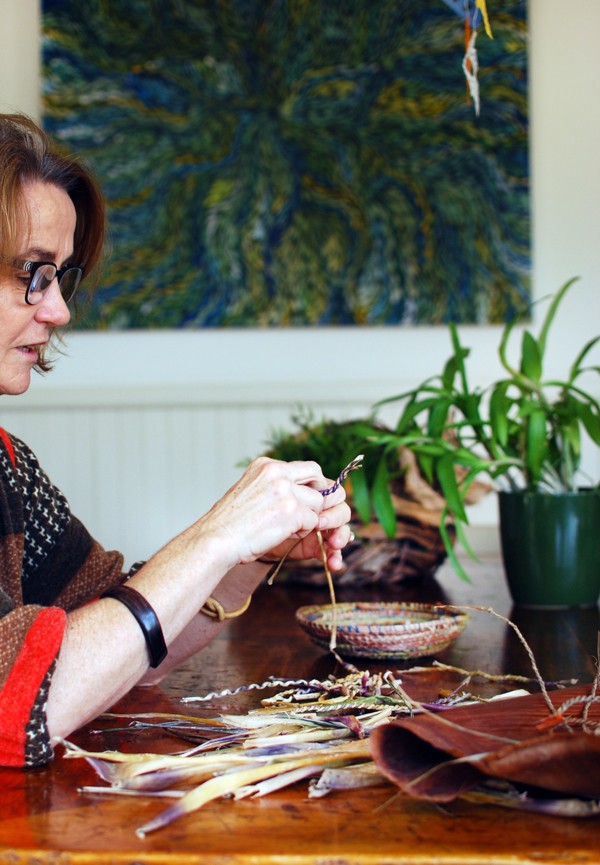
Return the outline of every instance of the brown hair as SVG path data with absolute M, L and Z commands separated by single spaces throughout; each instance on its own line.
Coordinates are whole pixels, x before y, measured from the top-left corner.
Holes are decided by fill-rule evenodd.
M 0 114 L 0 266 L 3 270 L 13 262 L 19 246 L 19 235 L 23 231 L 24 207 L 23 189 L 28 183 L 40 181 L 53 184 L 67 193 L 75 206 L 76 214 L 73 260 L 84 267 L 84 276 L 92 274 L 100 261 L 105 237 L 105 203 L 99 186 L 87 168 L 74 157 L 60 151 L 43 130 L 29 117 L 19 114 Z M 43 372 L 50 368 L 47 358 L 41 355 L 37 367 Z

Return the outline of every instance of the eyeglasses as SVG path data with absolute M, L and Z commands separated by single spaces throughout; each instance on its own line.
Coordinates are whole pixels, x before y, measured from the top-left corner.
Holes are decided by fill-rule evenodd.
M 39 303 L 43 298 L 52 281 L 56 278 L 65 303 L 69 303 L 72 299 L 80 282 L 84 272 L 82 267 L 74 265 L 67 265 L 60 269 L 52 262 L 40 261 L 42 262 L 25 261 L 21 268 L 30 274 L 25 291 L 25 302 L 31 305 Z

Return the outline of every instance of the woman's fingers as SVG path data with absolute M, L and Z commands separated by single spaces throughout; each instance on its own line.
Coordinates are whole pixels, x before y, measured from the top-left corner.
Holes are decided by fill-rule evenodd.
M 289 538 L 282 544 L 269 550 L 267 554 L 269 559 L 276 561 L 283 558 L 292 560 L 313 559 L 322 559 L 321 545 L 316 531 L 303 537 Z M 349 525 L 346 523 L 333 530 L 321 533 L 321 537 L 324 543 L 329 565 L 332 570 L 338 570 L 343 566 L 342 551 L 354 538 Z
M 345 492 L 341 488 L 334 494 L 338 500 L 337 502 L 332 496 L 327 498 L 323 510 L 319 513 L 318 528 L 322 531 L 336 528 L 349 522 L 351 514 L 350 509 L 345 500 Z
M 284 464 L 288 467 L 290 476 L 295 483 L 303 485 L 315 484 L 315 489 L 326 489 L 328 482 L 323 473 L 319 465 L 313 461 L 291 461 Z

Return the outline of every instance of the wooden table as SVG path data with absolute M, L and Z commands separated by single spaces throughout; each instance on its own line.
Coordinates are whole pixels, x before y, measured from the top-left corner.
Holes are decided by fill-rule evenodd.
M 259 799 L 219 800 L 141 840 L 134 833 L 135 828 L 166 807 L 164 801 L 79 794 L 78 786 L 100 783 L 84 760 L 64 760 L 60 751 L 48 768 L 27 772 L 0 769 L 0 863 L 129 863 L 203 863 L 319 863 L 325 865 L 408 863 L 600 863 L 600 821 L 546 817 L 460 801 L 443 808 L 406 798 L 389 785 L 308 799 L 306 782 Z M 312 644 L 295 624 L 294 613 L 300 604 L 328 602 L 327 590 L 279 584 L 259 590 L 246 616 L 230 622 L 217 641 L 166 679 L 160 688 L 136 689 L 116 708 L 128 711 L 163 710 L 207 715 L 206 705 L 181 703 L 178 698 L 265 680 L 270 676 L 322 678 L 335 671 L 335 661 Z M 436 579 L 394 587 L 338 590 L 338 600 L 415 600 L 487 605 L 516 622 L 532 647 L 546 680 L 576 677 L 588 683 L 593 677 L 600 617 L 598 608 L 554 612 L 511 609 L 499 563 L 492 560 L 472 569 L 473 585 L 464 585 L 446 565 Z M 474 613 L 464 634 L 439 660 L 462 668 L 531 675 L 530 663 L 512 629 L 502 621 L 484 613 Z M 182 742 L 157 734 L 106 731 L 104 722 L 97 722 L 72 738 L 82 746 L 98 749 L 178 751 Z M 252 693 L 221 700 L 212 710 L 240 712 L 257 705 L 262 694 Z M 399 664 L 368 664 L 371 670 L 403 667 Z M 440 673 L 433 684 L 438 688 L 445 677 Z

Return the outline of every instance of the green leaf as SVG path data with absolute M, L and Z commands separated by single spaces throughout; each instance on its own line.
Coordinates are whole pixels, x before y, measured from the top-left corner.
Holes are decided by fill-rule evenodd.
M 512 320 L 507 323 L 503 331 L 500 344 L 498 349 L 498 353 L 500 361 L 505 370 L 513 377 L 520 378 L 519 374 L 517 369 L 510 365 L 507 356 L 507 349 L 510 336 L 515 326 L 519 320 L 519 316 L 515 316 Z
M 429 383 L 437 380 L 437 376 L 433 376 L 424 381 L 418 388 L 409 390 L 393 396 L 381 399 L 374 404 L 373 408 L 375 412 L 382 406 L 395 402 L 403 401 L 409 398 L 415 399 L 419 392 L 426 392 L 434 387 Z
M 476 426 L 481 423 L 480 410 L 480 405 L 482 397 L 482 393 L 478 391 L 475 391 L 467 395 L 461 402 L 460 407 L 466 419 L 471 425 Z
M 579 464 L 581 455 L 581 437 L 579 423 L 579 419 L 572 419 L 570 422 L 561 428 L 563 439 L 563 447 L 569 449 L 571 456 L 572 464 L 574 469 Z
M 538 342 L 540 357 L 543 359 L 545 352 L 547 336 L 552 323 L 562 299 L 574 283 L 578 281 L 579 277 L 573 277 L 565 283 L 554 296 L 545 316 L 538 338 Z
M 442 436 L 448 424 L 448 416 L 452 403 L 451 399 L 443 398 L 436 400 L 430 411 L 426 429 L 429 436 Z
M 450 391 L 454 391 L 454 383 L 457 373 L 460 373 L 463 378 L 463 386 L 464 382 L 465 366 L 464 362 L 470 354 L 470 349 L 460 347 L 447 361 L 444 367 L 441 378 L 441 383 L 445 390 Z
M 538 408 L 531 411 L 527 424 L 526 441 L 526 469 L 530 485 L 536 486 L 539 482 L 541 475 L 542 465 L 545 458 L 547 449 L 546 434 L 546 415 L 544 411 Z
M 418 452 L 420 451 L 415 450 L 420 471 L 429 484 L 433 486 L 435 484 L 434 471 L 435 461 L 433 457 L 428 454 Z
M 362 523 L 366 525 L 371 521 L 371 502 L 367 482 L 366 473 L 361 470 L 352 473 L 351 479 L 352 503 Z
M 504 380 L 497 384 L 492 391 L 489 402 L 489 416 L 492 435 L 499 443 L 502 448 L 506 447 L 508 440 L 508 417 L 512 402 L 507 395 L 507 391 L 511 384 L 509 380 Z
M 465 363 L 465 359 L 469 356 L 470 350 L 462 347 L 456 326 L 452 322 L 449 325 L 451 340 L 453 348 L 457 372 L 460 374 L 462 391 L 464 393 L 469 393 L 469 387 Z
M 397 528 L 397 520 L 390 493 L 389 486 L 389 475 L 385 461 L 382 460 L 379 464 L 372 490 L 372 498 L 373 508 L 376 516 L 388 537 L 392 538 L 395 536 Z
M 598 414 L 600 414 L 600 403 L 589 394 L 573 384 L 569 385 L 565 384 L 562 386 L 565 391 L 574 396 L 578 396 Z M 549 384 L 557 384 L 552 382 Z
M 457 540 L 471 559 L 475 561 L 479 561 L 479 558 L 472 548 L 465 531 L 463 523 L 459 521 L 455 525 Z
M 579 416 L 588 435 L 596 445 L 600 446 L 600 415 L 594 411 L 591 405 L 580 403 Z
M 586 356 L 597 343 L 600 342 L 600 335 L 588 341 L 581 351 L 579 353 L 571 368 L 569 380 L 571 384 L 579 375 L 587 370 L 581 366 Z M 592 367 L 591 370 L 596 372 L 600 372 L 599 367 Z
M 461 579 L 468 583 L 472 582 L 470 578 L 459 560 L 455 551 L 452 537 L 450 535 L 446 521 L 448 514 L 447 508 L 443 510 L 439 528 L 442 539 L 450 562 L 455 571 Z
M 410 430 L 414 425 L 416 418 L 422 413 L 428 412 L 438 404 L 439 400 L 439 394 L 435 396 L 420 400 L 414 399 L 410 400 L 405 407 L 396 425 L 396 432 L 400 434 Z
M 452 445 L 448 442 L 444 440 L 425 439 L 421 439 L 421 441 L 417 441 L 410 447 L 417 453 L 440 458 L 446 455 L 453 450 Z
M 448 454 L 451 458 L 452 462 L 468 468 L 472 471 L 479 472 L 486 470 L 489 465 L 489 461 L 481 456 L 469 448 L 459 447 L 454 449 Z
M 541 354 L 539 349 L 538 344 L 530 332 L 526 330 L 523 334 L 522 343 L 522 348 L 521 371 L 528 379 L 539 384 L 542 372 Z
M 468 518 L 464 507 L 463 500 L 456 476 L 454 465 L 454 454 L 448 454 L 440 459 L 437 464 L 437 474 L 442 494 L 445 499 L 450 512 L 459 520 L 468 524 Z

